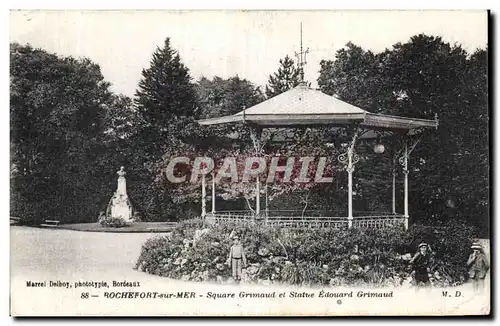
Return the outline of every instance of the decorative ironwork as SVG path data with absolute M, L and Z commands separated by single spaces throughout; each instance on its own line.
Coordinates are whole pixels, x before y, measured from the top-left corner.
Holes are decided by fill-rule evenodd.
M 344 153 L 343 153 L 338 156 L 338 160 L 341 164 L 346 165 L 347 165 L 348 159 L 347 152 L 346 152 Z
M 357 217 L 352 220 L 352 228 L 371 229 L 376 229 L 394 227 L 404 227 L 405 219 L 403 216 L 369 216 L 365 217 Z
M 245 225 L 254 224 L 256 222 L 254 217 L 255 216 L 250 213 L 242 212 L 233 212 L 221 213 L 215 212 L 217 213 L 211 214 L 213 219 L 213 221 L 217 224 L 247 224 Z
M 358 163 L 360 159 L 359 155 L 355 153 L 352 153 L 352 160 L 351 164 L 354 165 Z
M 342 229 L 346 229 L 348 225 L 346 219 L 341 219 L 325 218 L 317 219 L 319 218 L 311 219 L 305 218 L 300 220 L 286 219 L 269 219 L 264 222 L 267 226 L 273 227 L 288 228 L 307 228 L 311 229 L 316 228 L 325 228 Z
M 422 137 L 421 135 L 420 137 L 411 139 L 412 138 L 410 138 L 404 142 L 404 149 L 397 152 L 398 153 L 403 152 L 399 158 L 399 163 L 404 166 L 407 165 L 407 162 L 411 154 L 417 145 L 420 141 Z M 406 162 L 405 164 L 405 160 L 406 158 Z
M 343 153 L 338 156 L 338 161 L 343 164 L 346 165 L 350 164 L 349 163 L 349 157 L 348 159 L 349 153 L 347 152 Z M 352 157 L 351 164 L 355 164 L 358 163 L 360 158 L 358 154 L 354 153 L 351 153 Z
M 338 156 L 338 160 L 345 168 L 347 172 L 352 173 L 354 170 L 354 165 L 358 163 L 360 159 L 359 155 L 355 153 L 354 148 L 358 137 L 361 132 L 359 129 L 355 129 L 353 137 L 346 152 L 343 153 Z
M 399 156 L 399 162 L 402 166 L 403 168 L 403 172 L 404 174 L 408 174 L 409 173 L 408 166 L 409 153 L 405 152 L 405 154 L 404 152 L 400 158 Z
M 231 224 L 248 225 L 263 224 L 271 227 L 288 228 L 307 228 L 311 229 L 318 228 L 323 228 L 344 229 L 348 228 L 349 222 L 348 217 L 316 216 L 272 216 L 264 217 L 259 220 L 250 212 L 228 212 L 226 213 L 217 213 L 213 214 L 213 219 L 216 224 Z M 397 214 L 388 214 L 386 215 L 367 216 L 355 217 L 351 220 L 352 227 L 365 229 L 370 228 L 375 228 L 398 227 L 404 226 L 405 219 L 403 215 Z
M 348 149 L 348 151 L 339 155 L 338 157 L 338 161 L 345 166 L 345 168 L 347 171 L 352 173 L 354 170 L 354 165 L 359 162 L 360 158 L 358 154 L 354 153 L 352 149 Z M 349 160 L 349 156 L 351 156 L 351 160 Z

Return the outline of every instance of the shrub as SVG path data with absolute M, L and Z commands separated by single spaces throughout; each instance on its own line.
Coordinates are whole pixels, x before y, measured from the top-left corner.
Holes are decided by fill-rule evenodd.
M 126 227 L 130 226 L 130 224 L 126 222 L 123 218 L 117 217 L 107 217 L 105 218 L 100 220 L 100 224 L 104 227 L 113 228 L 119 228 Z
M 424 241 L 429 244 L 435 255 L 437 276 L 435 285 L 449 285 L 463 282 L 466 271 L 465 265 L 474 233 L 473 229 L 464 225 L 452 224 L 437 228 L 414 225 L 407 232 L 394 228 L 365 230 L 355 229 L 342 230 L 330 229 L 280 229 L 257 225 L 248 226 L 218 225 L 206 230 L 203 236 L 196 238 L 195 234 L 204 227 L 202 221 L 198 219 L 180 222 L 170 235 L 148 240 L 143 246 L 135 268 L 152 274 L 179 279 L 197 281 L 223 281 L 231 276 L 230 268 L 225 264 L 232 242 L 229 236 L 232 232 L 238 233 L 241 237 L 248 261 L 247 275 L 250 282 L 266 281 L 298 285 L 368 285 L 372 286 L 401 285 L 410 275 L 408 256 L 415 253 L 420 242 Z
M 134 212 L 132 217 L 132 221 L 137 222 L 141 222 L 142 220 L 142 216 L 139 212 L 135 211 Z
M 415 225 L 410 228 L 406 234 L 405 242 L 408 246 L 408 249 L 416 250 L 416 248 L 420 242 L 425 242 L 429 244 L 431 249 L 435 254 L 436 263 L 435 268 L 439 273 L 450 279 L 454 283 L 463 282 L 467 277 L 467 273 L 466 262 L 470 253 L 470 247 L 476 236 L 478 231 L 475 227 L 467 225 L 464 223 L 450 221 L 439 227 L 434 227 Z

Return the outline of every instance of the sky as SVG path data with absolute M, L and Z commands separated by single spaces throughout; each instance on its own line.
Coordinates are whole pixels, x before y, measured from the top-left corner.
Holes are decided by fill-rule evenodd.
M 89 58 L 99 64 L 106 80 L 112 83 L 112 91 L 133 96 L 141 76 L 142 69 L 148 68 L 151 56 L 157 46 L 162 46 L 166 37 L 170 37 L 172 46 L 178 51 L 184 64 L 189 68 L 193 78 L 220 76 L 226 78 L 237 75 L 261 86 L 265 85 L 270 74 L 276 71 L 279 65 L 279 59 L 287 55 L 292 56 L 300 50 L 300 26 L 302 22 L 304 50 L 309 47 L 305 69 L 305 77 L 315 88 L 321 59 L 334 59 L 335 52 L 350 42 L 375 52 L 380 52 L 398 42 L 407 42 L 411 36 L 421 33 L 441 37 L 447 42 L 459 44 L 469 52 L 487 46 L 487 11 L 304 11 L 108 11 L 10 11 L 10 41 L 42 48 L 53 53 Z

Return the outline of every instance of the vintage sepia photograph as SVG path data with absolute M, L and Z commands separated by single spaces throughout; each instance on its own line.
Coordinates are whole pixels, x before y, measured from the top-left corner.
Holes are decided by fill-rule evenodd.
M 488 39 L 489 11 L 482 10 L 10 10 L 10 52 L 10 316 L 487 316 L 491 315 L 490 142 L 489 56 Z

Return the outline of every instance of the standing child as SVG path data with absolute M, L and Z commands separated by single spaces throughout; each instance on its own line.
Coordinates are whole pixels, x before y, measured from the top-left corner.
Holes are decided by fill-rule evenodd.
M 241 280 L 242 272 L 242 268 L 246 268 L 246 258 L 243 246 L 241 245 L 239 237 L 237 235 L 233 237 L 233 245 L 230 249 L 229 255 L 227 263 L 231 266 L 232 270 L 232 276 L 236 283 L 239 283 Z
M 470 255 L 466 265 L 469 269 L 469 276 L 472 281 L 473 287 L 475 293 L 482 293 L 484 290 L 484 281 L 487 273 L 489 269 L 489 264 L 481 244 L 479 242 L 475 242 L 471 247 L 473 251 Z
M 431 271 L 432 259 L 432 255 L 426 243 L 420 243 L 418 247 L 418 251 L 415 255 L 410 261 L 410 263 L 415 273 L 415 279 L 417 287 L 422 286 L 426 286 L 430 285 L 429 274 Z

